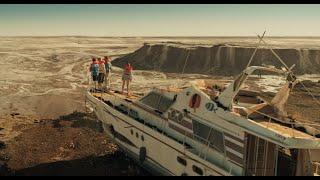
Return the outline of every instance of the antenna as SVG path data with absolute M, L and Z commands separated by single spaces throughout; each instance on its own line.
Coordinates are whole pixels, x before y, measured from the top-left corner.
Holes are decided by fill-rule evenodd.
M 261 44 L 263 38 L 266 32 L 265 30 L 263 34 L 261 37 L 261 39 L 259 37 L 259 41 L 250 59 L 246 67 L 247 68 L 248 68 L 252 61 L 254 56 L 255 56 L 256 53 L 258 49 Z M 259 35 L 256 36 L 260 37 Z

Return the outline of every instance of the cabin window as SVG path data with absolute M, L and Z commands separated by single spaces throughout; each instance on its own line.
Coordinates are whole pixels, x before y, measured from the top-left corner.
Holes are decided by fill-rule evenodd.
M 177 161 L 181 164 L 185 166 L 187 165 L 187 161 L 184 159 L 178 156 L 177 159 Z
M 200 168 L 194 165 L 192 167 L 193 171 L 199 175 L 203 175 L 203 170 Z
M 141 135 L 141 140 L 144 141 L 144 137 L 145 136 Z
M 180 111 L 175 110 L 171 110 L 173 111 L 169 112 L 168 116 L 169 118 L 170 119 L 180 123 L 182 122 L 184 116 L 183 115 Z
M 150 93 L 142 99 L 141 98 L 141 102 L 155 109 L 157 109 L 158 104 L 160 99 L 160 96 L 157 94 L 152 92 Z
M 196 139 L 200 141 L 205 143 L 207 141 L 210 131 L 210 127 L 207 126 L 194 120 L 193 121 L 193 131 L 196 136 Z
M 129 113 L 128 112 L 128 107 L 122 104 L 121 105 L 116 107 L 116 109 L 125 114 Z
M 220 152 L 225 152 L 224 141 L 223 133 L 203 124 L 195 120 L 193 120 L 193 131 L 196 136 L 194 137 L 198 140 L 204 143 L 205 143 L 209 142 L 211 147 L 219 151 Z
M 138 112 L 134 110 L 130 109 L 129 112 L 129 116 L 135 119 L 138 119 L 139 117 Z
M 172 105 L 174 101 L 166 97 L 162 96 L 161 97 L 160 102 L 158 107 L 158 111 L 159 110 L 162 112 L 164 112 L 168 110 L 171 105 Z
M 106 105 L 107 104 L 112 107 L 113 107 L 113 105 L 110 101 L 106 101 Z
M 221 152 L 225 152 L 224 139 L 223 134 L 220 132 L 214 129 L 211 129 L 210 135 L 209 138 L 210 146 Z
M 152 108 L 161 112 L 164 112 L 168 110 L 170 106 L 174 103 L 174 101 L 166 97 L 154 92 L 152 92 L 140 100 L 142 103 L 147 105 Z

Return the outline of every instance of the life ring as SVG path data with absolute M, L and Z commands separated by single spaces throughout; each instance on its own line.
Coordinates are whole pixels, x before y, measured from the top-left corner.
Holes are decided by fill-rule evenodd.
M 189 107 L 192 108 L 194 108 L 195 109 L 200 107 L 201 100 L 201 96 L 198 94 L 194 94 L 190 99 L 189 103 Z

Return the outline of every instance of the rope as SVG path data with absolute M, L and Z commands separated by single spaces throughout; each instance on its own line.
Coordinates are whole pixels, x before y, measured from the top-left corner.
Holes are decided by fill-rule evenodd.
M 320 107 L 320 102 L 309 90 L 301 81 L 298 81 L 308 93 L 314 100 Z
M 185 63 L 183 67 L 182 74 L 184 74 L 185 69 L 187 62 L 188 59 L 190 54 L 190 51 L 189 51 L 185 61 Z
M 275 51 L 270 47 L 270 45 L 265 42 L 262 38 L 262 36 L 261 38 L 258 34 L 258 37 L 270 50 L 275 56 L 285 67 L 289 72 L 291 70 L 289 68 L 285 63 L 276 53 L 277 52 L 273 52 Z

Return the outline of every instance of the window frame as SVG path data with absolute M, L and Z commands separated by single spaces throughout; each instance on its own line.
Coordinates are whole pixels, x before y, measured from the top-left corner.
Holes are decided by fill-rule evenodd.
M 212 127 L 205 124 L 197 120 L 192 118 L 193 130 L 193 134 L 194 138 L 193 139 L 210 146 L 212 148 L 219 152 L 224 154 L 226 151 L 225 141 L 224 132 Z M 220 138 L 221 136 L 220 142 L 221 140 L 221 144 L 213 143 L 215 142 L 214 139 L 216 139 L 217 136 L 218 138 L 217 134 L 221 135 Z M 206 128 L 207 133 L 202 129 L 200 128 Z M 200 134 L 198 132 L 204 133 L 205 134 Z M 211 139 L 211 137 L 215 137 L 216 138 Z M 203 135 L 204 135 L 206 136 L 204 137 Z M 220 144 L 221 146 L 221 147 L 219 146 Z
M 168 111 L 175 101 L 157 92 L 151 92 L 139 100 L 139 102 L 148 107 L 163 113 L 167 111 Z M 154 99 L 156 100 L 151 102 L 156 103 L 158 104 L 149 104 L 144 101 L 149 99 L 147 99 L 147 98 L 154 95 L 158 97 Z M 170 103 L 170 105 L 165 105 L 168 103 Z M 162 104 L 160 103 L 165 102 Z M 156 106 L 151 106 L 154 105 Z M 163 106 L 164 105 L 166 106 Z

